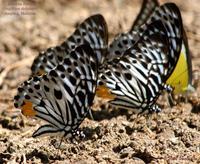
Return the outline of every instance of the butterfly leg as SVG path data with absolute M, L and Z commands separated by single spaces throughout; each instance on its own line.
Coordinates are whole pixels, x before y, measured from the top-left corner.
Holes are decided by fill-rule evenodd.
M 166 90 L 168 94 L 168 100 L 170 107 L 172 107 L 176 105 L 174 100 L 173 93 L 173 89 L 170 85 L 166 84 L 164 86 L 164 90 Z
M 51 140 L 51 144 L 57 149 L 61 149 L 59 150 L 66 149 L 62 146 L 65 146 L 61 143 L 63 143 L 65 136 L 60 137 L 62 138 L 58 137 L 61 139 L 59 141 L 56 139 L 55 138 Z M 58 154 L 60 152 L 57 152 L 57 156 Z
M 174 88 L 167 84 L 164 84 L 164 90 L 168 92 L 168 93 L 172 93 L 173 89 Z
M 156 104 L 152 105 L 149 109 L 149 112 L 152 113 L 157 113 L 161 112 L 161 108 Z
M 81 139 L 81 140 L 85 138 L 85 136 L 84 132 L 78 129 L 74 131 L 72 131 L 72 136 L 70 137 L 70 141 L 73 143 L 77 143 L 77 141 Z
M 75 134 L 77 138 L 78 136 L 78 139 L 84 139 L 86 137 L 83 131 L 79 130 L 76 130 L 76 134 Z

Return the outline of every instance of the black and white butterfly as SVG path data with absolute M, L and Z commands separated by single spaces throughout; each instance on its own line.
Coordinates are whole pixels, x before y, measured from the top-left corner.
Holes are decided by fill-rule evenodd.
M 194 89 L 192 86 L 192 65 L 189 47 L 185 30 L 183 29 L 182 46 L 180 54 L 177 61 L 173 70 L 169 70 L 167 82 L 166 82 L 172 89 L 169 96 L 171 102 L 171 93 L 176 94 L 181 94 L 188 91 L 194 91 Z M 109 56 L 109 59 L 115 58 L 117 56 L 121 56 L 127 48 L 128 48 L 135 44 L 135 43 L 138 39 L 138 31 L 140 27 L 148 21 L 151 21 L 156 10 L 159 10 L 159 2 L 156 0 L 143 0 L 142 6 L 139 13 L 134 22 L 128 33 L 123 33 L 117 36 L 111 44 L 110 43 L 109 49 L 109 53 L 112 57 Z
M 62 136 L 69 136 L 74 135 L 78 133 L 78 128 L 81 123 L 84 119 L 88 113 L 93 102 L 95 94 L 97 80 L 98 60 L 96 55 L 93 50 L 89 45 L 85 44 L 79 46 L 72 51 L 64 58 L 62 62 L 52 69 L 46 74 L 41 76 L 35 76 L 26 81 L 18 88 L 18 92 L 14 99 L 14 104 L 16 108 L 21 108 L 23 114 L 29 116 L 34 116 L 43 120 L 48 123 L 40 127 L 34 132 L 33 137 L 49 134 L 50 135 L 54 135 L 59 134 Z
M 31 68 L 32 72 L 32 75 L 41 75 L 48 72 L 56 66 L 73 50 L 77 47 L 82 44 L 89 44 L 92 49 L 93 49 L 95 54 L 97 54 L 98 62 L 98 64 L 102 64 L 104 60 L 107 51 L 108 39 L 108 31 L 106 22 L 103 16 L 99 14 L 98 14 L 91 16 L 81 23 L 76 29 L 73 34 L 69 37 L 60 45 L 55 47 L 49 48 L 45 51 L 39 53 L 39 55 L 34 61 Z
M 109 102 L 114 106 L 135 110 L 136 113 L 140 113 L 146 111 L 160 111 L 160 108 L 155 103 L 163 90 L 167 88 L 165 84 L 167 79 L 175 67 L 177 61 L 180 54 L 182 42 L 183 28 L 180 12 L 177 6 L 172 3 L 166 3 L 156 9 L 151 17 L 137 30 L 122 34 L 117 38 L 114 41 L 109 48 L 109 53 L 106 66 L 100 75 L 99 75 L 101 79 L 99 83 L 100 85 L 104 84 L 111 90 L 111 94 L 115 94 L 115 98 Z

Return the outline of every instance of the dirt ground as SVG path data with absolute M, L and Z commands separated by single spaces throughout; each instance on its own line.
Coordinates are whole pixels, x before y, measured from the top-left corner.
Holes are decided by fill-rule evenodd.
M 63 142 L 59 150 L 56 146 L 60 141 L 60 137 L 55 137 L 31 138 L 33 131 L 37 129 L 42 122 L 39 120 L 25 117 L 20 114 L 19 110 L 14 108 L 13 103 L 13 97 L 16 93 L 17 86 L 29 77 L 31 64 L 35 56 L 42 50 L 60 43 L 73 32 L 76 25 L 92 14 L 97 13 L 101 13 L 105 18 L 107 22 L 109 31 L 109 38 L 112 39 L 117 33 L 127 31 L 130 27 L 137 14 L 141 4 L 141 0 L 80 0 L 68 1 L 62 0 L 58 1 L 54 0 L 31 0 L 28 5 L 25 0 L 18 0 L 17 3 L 31 6 L 32 10 L 27 11 L 18 16 L 13 13 L 7 14 L 15 9 L 9 9 L 9 5 L 7 0 L 0 0 L 0 9 L 1 13 L 0 18 L 0 163 L 5 163 L 9 162 L 18 163 L 122 163 L 200 163 L 200 105 L 199 96 L 200 86 L 198 82 L 199 78 L 200 64 L 200 9 L 199 0 L 170 0 L 177 4 L 181 11 L 186 32 L 188 36 L 189 44 L 192 54 L 194 84 L 196 88 L 195 92 L 188 96 L 188 98 L 182 97 L 177 105 L 172 108 L 168 105 L 166 97 L 161 97 L 158 102 L 162 107 L 162 112 L 151 116 L 137 116 L 130 111 L 123 110 L 111 109 L 105 102 L 96 99 L 93 109 L 94 121 L 89 117 L 84 120 L 81 127 L 86 136 L 85 139 L 72 142 L 67 140 Z M 168 2 L 163 0 L 160 3 Z

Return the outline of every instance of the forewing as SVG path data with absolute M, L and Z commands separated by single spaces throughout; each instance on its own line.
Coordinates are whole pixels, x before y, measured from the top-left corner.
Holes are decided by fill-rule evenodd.
M 145 24 L 150 17 L 153 13 L 155 9 L 155 8 L 159 6 L 159 4 L 157 0 L 143 0 L 142 6 L 138 15 L 131 28 L 129 32 L 125 33 L 122 33 L 116 36 L 109 46 L 108 49 L 108 55 L 109 53 L 108 61 L 113 59 L 114 58 L 121 57 L 126 50 L 131 47 L 138 41 L 140 33 L 139 35 L 137 32 L 137 30 L 144 24 Z
M 168 32 L 166 37 L 168 37 L 169 41 L 170 53 L 168 57 L 170 62 L 170 68 L 168 72 L 168 76 L 170 75 L 173 70 L 176 63 L 180 54 L 182 42 L 183 28 L 182 21 L 179 9 L 178 8 L 174 3 L 168 3 L 156 8 L 152 15 L 150 17 L 147 22 L 141 26 L 138 30 L 134 31 L 132 31 L 118 35 L 110 45 L 108 49 L 108 59 L 106 60 L 110 61 L 116 58 L 123 56 L 124 52 L 129 48 L 136 44 L 137 42 L 143 34 L 147 29 L 149 24 L 153 23 L 154 21 L 161 20 L 167 31 Z
M 139 35 L 135 32 L 134 31 L 132 32 L 126 33 L 122 33 L 116 36 L 113 41 L 112 41 L 108 47 L 108 55 L 106 59 L 107 62 L 111 61 L 116 58 L 121 58 L 119 57 L 123 56 L 124 52 L 129 48 L 135 44 L 138 40 L 139 39 Z
M 139 30 L 142 34 L 147 27 L 148 29 L 148 24 L 150 24 L 154 21 L 158 20 L 162 20 L 162 22 L 167 32 L 167 37 L 169 41 L 169 46 L 170 52 L 167 57 L 168 57 L 169 63 L 169 67 L 168 72 L 166 78 L 167 79 L 170 75 L 174 69 L 178 60 L 180 54 L 183 38 L 183 27 L 181 15 L 179 10 L 177 6 L 173 3 L 165 3 L 165 4 L 156 9 L 154 13 L 151 17 L 148 21 L 146 21 L 148 22 L 141 27 L 144 27 Z
M 60 46 L 50 48 L 43 52 L 39 54 L 39 55 L 34 61 L 31 68 L 33 76 L 34 75 L 40 75 L 48 72 L 60 63 L 63 59 L 65 57 L 73 50 L 78 46 L 84 44 L 89 44 L 92 49 L 93 49 L 95 53 L 93 54 L 95 55 L 97 59 L 99 64 L 102 64 L 104 60 L 107 49 L 108 39 L 108 34 L 107 25 L 103 16 L 99 14 L 92 16 L 88 18 L 79 25 L 71 36 L 64 41 Z
M 154 12 L 155 8 L 159 6 L 159 4 L 157 0 L 143 0 L 142 6 L 139 13 L 132 26 L 130 30 L 130 32 L 135 31 L 137 31 L 139 29 L 141 25 L 145 24 L 148 19 L 149 19 L 153 12 Z

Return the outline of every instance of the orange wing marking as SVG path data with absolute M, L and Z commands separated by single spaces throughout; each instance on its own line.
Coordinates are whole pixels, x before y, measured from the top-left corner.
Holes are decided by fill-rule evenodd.
M 96 90 L 96 95 L 99 97 L 106 99 L 112 100 L 116 98 L 116 96 L 112 94 L 108 88 L 104 85 L 100 86 L 98 86 Z
M 38 76 L 41 76 L 45 74 L 46 72 L 43 70 L 39 70 L 37 73 Z
M 36 114 L 36 112 L 33 108 L 33 104 L 29 101 L 25 101 L 23 106 L 22 107 L 22 114 L 26 116 L 35 116 Z

